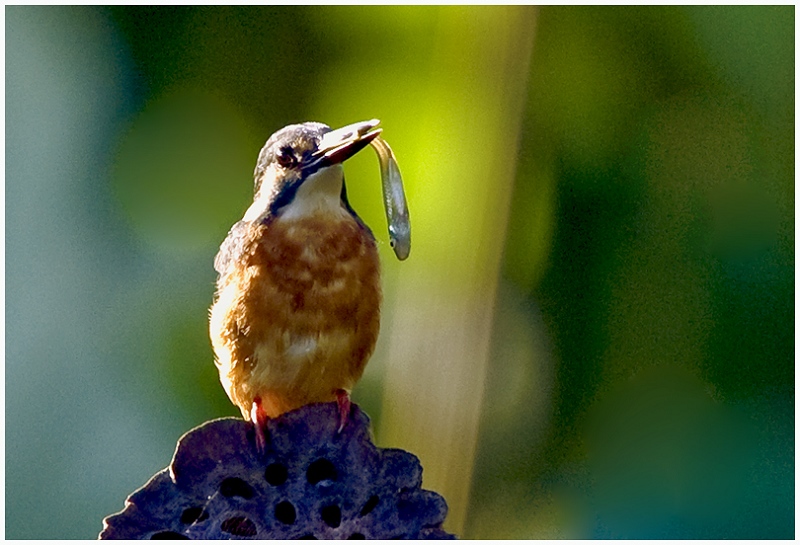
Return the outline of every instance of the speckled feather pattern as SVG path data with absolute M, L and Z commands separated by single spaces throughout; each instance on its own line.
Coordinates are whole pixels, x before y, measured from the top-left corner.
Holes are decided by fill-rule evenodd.
M 269 418 L 309 403 L 334 400 L 336 389 L 351 390 L 361 375 L 377 341 L 381 297 L 377 248 L 371 232 L 349 212 L 335 213 L 320 210 L 318 214 L 290 220 L 279 217 L 263 222 L 239 222 L 232 229 L 215 262 L 220 274 L 215 302 L 211 309 L 210 332 L 222 383 L 229 396 L 247 418 L 255 396 L 260 396 Z M 227 267 L 233 259 L 237 262 L 235 267 Z

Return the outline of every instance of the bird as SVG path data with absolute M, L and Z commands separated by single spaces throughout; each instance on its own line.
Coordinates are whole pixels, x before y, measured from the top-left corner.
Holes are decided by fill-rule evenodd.
M 270 419 L 310 403 L 337 401 L 340 433 L 345 426 L 351 407 L 350 395 L 375 348 L 379 330 L 381 300 L 380 265 L 376 238 L 348 202 L 342 163 L 370 144 L 380 133 L 379 120 L 369 120 L 333 130 L 326 124 L 315 122 L 288 125 L 271 135 L 259 153 L 254 173 L 254 199 L 241 220 L 232 225 L 213 262 L 218 278 L 209 318 L 210 337 L 221 382 L 229 398 L 254 425 L 257 450 L 263 452 L 267 444 L 266 425 Z

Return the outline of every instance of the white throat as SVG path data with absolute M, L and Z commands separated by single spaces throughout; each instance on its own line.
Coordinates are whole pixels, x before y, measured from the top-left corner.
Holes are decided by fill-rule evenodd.
M 338 164 L 321 169 L 310 176 L 300 185 L 292 202 L 283 208 L 279 214 L 284 219 L 297 219 L 321 212 L 328 212 L 343 211 L 341 204 L 341 194 L 344 177 L 342 166 Z
M 307 178 L 299 187 L 291 203 L 280 209 L 278 215 L 283 219 L 298 219 L 321 213 L 347 213 L 341 204 L 341 195 L 344 177 L 342 165 L 336 164 L 319 170 Z M 272 195 L 265 195 L 254 202 L 246 212 L 243 219 L 247 221 L 257 221 L 263 219 L 267 212 L 267 203 L 262 201 L 266 198 L 272 198 Z

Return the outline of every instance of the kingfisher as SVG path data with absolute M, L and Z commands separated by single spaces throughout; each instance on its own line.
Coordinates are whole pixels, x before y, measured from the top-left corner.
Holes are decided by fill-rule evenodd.
M 379 330 L 381 301 L 380 268 L 376 239 L 348 202 L 342 164 L 379 137 L 378 120 L 369 120 L 334 130 L 322 123 L 310 122 L 286 126 L 272 135 L 260 151 L 254 173 L 254 199 L 241 220 L 232 226 L 213 263 L 219 276 L 210 316 L 210 335 L 220 379 L 229 398 L 255 426 L 256 446 L 261 453 L 266 447 L 266 422 L 271 418 L 313 402 L 337 401 L 341 432 L 350 414 L 350 395 L 376 345 Z

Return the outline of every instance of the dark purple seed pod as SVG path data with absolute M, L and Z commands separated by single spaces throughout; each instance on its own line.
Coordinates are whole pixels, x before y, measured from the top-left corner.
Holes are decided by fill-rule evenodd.
M 256 451 L 253 425 L 240 419 L 228 418 L 210 421 L 190 431 L 180 439 L 171 464 L 128 498 L 122 511 L 105 519 L 100 539 L 395 539 L 446 539 L 455 537 L 441 528 L 447 512 L 446 502 L 439 494 L 421 489 L 422 468 L 416 456 L 400 449 L 379 449 L 371 441 L 368 418 L 355 404 L 345 428 L 338 434 L 339 417 L 336 402 L 308 405 L 269 421 L 267 448 L 262 456 Z

